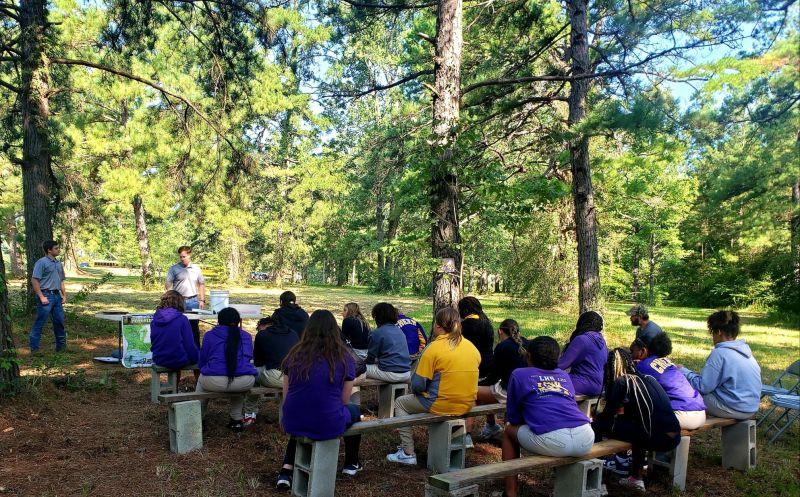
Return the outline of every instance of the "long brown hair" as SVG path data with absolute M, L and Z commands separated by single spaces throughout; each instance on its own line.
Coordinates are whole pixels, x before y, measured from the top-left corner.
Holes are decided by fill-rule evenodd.
M 448 341 L 450 342 L 451 348 L 455 348 L 462 340 L 462 334 L 461 319 L 458 311 L 450 307 L 446 307 L 438 311 L 435 317 L 435 323 L 445 331 L 448 337 Z
M 185 299 L 181 294 L 174 290 L 168 290 L 160 297 L 160 301 L 157 307 L 159 309 L 173 308 L 182 313 L 185 311 Z
M 282 369 L 287 376 L 297 375 L 305 380 L 309 379 L 311 369 L 320 358 L 324 359 L 329 367 L 329 379 L 332 384 L 338 364 L 346 365 L 346 358 L 349 353 L 341 337 L 341 330 L 334 316 L 330 311 L 321 309 L 313 312 L 309 318 L 300 340 L 289 352 L 283 362 Z
M 369 325 L 366 319 L 362 313 L 358 304 L 353 302 L 351 302 L 344 305 L 344 318 L 352 317 L 358 319 L 366 329 L 369 332 Z

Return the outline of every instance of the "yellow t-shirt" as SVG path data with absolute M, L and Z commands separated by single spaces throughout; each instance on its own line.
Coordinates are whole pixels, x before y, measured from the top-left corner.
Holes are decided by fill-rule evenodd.
M 428 380 L 427 389 L 417 396 L 420 401 L 431 413 L 460 415 L 470 410 L 475 404 L 478 386 L 478 370 L 481 360 L 480 354 L 474 345 L 468 340 L 462 338 L 458 345 L 452 347 L 447 335 L 441 335 L 434 339 L 421 355 L 415 374 Z

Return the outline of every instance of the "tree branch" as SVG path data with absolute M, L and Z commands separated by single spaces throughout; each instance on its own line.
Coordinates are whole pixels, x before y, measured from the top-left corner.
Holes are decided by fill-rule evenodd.
M 13 92 L 19 94 L 21 93 L 21 89 L 15 86 L 0 79 L 0 86 L 4 87 Z
M 234 152 L 238 154 L 238 150 L 213 121 L 193 103 L 189 100 L 181 95 L 168 90 L 156 82 L 133 74 L 128 72 L 93 62 L 84 60 L 60 58 L 52 58 L 49 62 L 65 65 L 75 65 L 93 68 L 132 80 L 139 82 L 156 90 L 165 95 L 178 99 L 189 107 L 225 141 Z
M 344 2 L 355 8 L 367 8 L 387 10 L 408 10 L 431 7 L 437 6 L 439 2 L 432 2 L 416 4 L 406 4 L 403 0 L 397 4 L 371 3 L 360 2 L 353 0 L 341 0 Z
M 418 71 L 410 74 L 400 79 L 385 85 L 378 85 L 359 92 L 342 92 L 333 94 L 327 96 L 358 98 L 365 95 L 378 92 L 392 88 L 413 80 L 421 76 L 434 74 L 433 69 L 425 69 L 427 70 Z

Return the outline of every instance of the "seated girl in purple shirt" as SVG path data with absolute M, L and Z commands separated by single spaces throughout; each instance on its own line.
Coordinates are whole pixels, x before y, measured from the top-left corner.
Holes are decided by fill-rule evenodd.
M 594 311 L 587 311 L 580 315 L 575 328 L 558 362 L 558 368 L 569 371 L 570 377 L 575 388 L 575 394 L 591 396 L 598 396 L 602 393 L 603 385 L 603 372 L 608 356 L 608 349 L 602 334 L 604 323 L 602 316 Z
M 672 350 L 671 340 L 666 333 L 660 333 L 651 339 L 649 347 L 643 340 L 637 338 L 631 345 L 631 352 L 634 359 L 639 361 L 636 366 L 638 371 L 642 374 L 653 376 L 665 391 L 682 429 L 694 430 L 698 428 L 704 424 L 706 419 L 706 407 L 701 394 L 694 388 L 668 357 Z
M 188 319 L 183 315 L 184 309 L 184 299 L 182 295 L 172 289 L 162 295 L 150 326 L 151 349 L 153 356 L 153 364 L 175 370 L 180 374 L 180 369 L 186 366 L 197 363 L 199 351 L 195 344 L 191 326 Z
M 355 365 L 353 357 L 341 337 L 341 331 L 333 314 L 327 310 L 317 310 L 311 314 L 299 343 L 292 348 L 283 363 L 283 401 L 281 422 L 284 430 L 290 437 L 276 487 L 283 489 L 291 489 L 296 447 L 295 437 L 305 437 L 315 440 L 326 440 L 338 438 L 354 423 L 360 420 L 361 415 L 357 405 L 349 403 L 355 377 Z M 345 449 L 345 459 L 342 473 L 352 477 L 364 468 L 359 461 L 360 436 L 344 437 Z
M 252 336 L 241 328 L 241 317 L 236 309 L 229 307 L 221 310 L 218 315 L 218 324 L 204 335 L 198 361 L 200 372 L 196 388 L 196 392 L 224 392 L 243 393 L 249 391 L 253 386 L 258 372 L 252 363 L 253 353 Z M 227 426 L 234 431 L 240 431 L 244 428 L 243 417 L 244 395 L 231 396 L 229 413 L 231 420 Z M 249 406 L 248 412 L 254 410 Z
M 556 339 L 540 335 L 527 343 L 529 367 L 516 369 L 511 374 L 508 384 L 506 406 L 506 425 L 502 448 L 503 461 L 518 458 L 520 446 L 528 451 L 549 456 L 583 456 L 591 450 L 595 437 L 588 418 L 578 408 L 572 383 L 568 374 L 556 367 L 560 351 Z M 517 475 L 505 477 L 505 496 L 517 497 Z

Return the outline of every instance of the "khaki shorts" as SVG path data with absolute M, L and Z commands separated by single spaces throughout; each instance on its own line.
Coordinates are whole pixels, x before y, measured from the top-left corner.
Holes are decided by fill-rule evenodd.
M 497 401 L 502 404 L 505 404 L 507 399 L 507 393 L 502 387 L 500 381 L 491 386 L 491 392 Z

